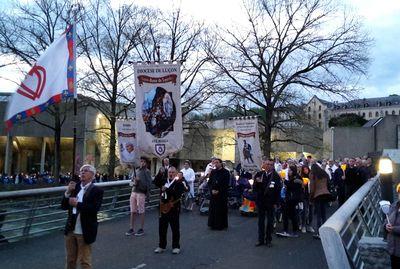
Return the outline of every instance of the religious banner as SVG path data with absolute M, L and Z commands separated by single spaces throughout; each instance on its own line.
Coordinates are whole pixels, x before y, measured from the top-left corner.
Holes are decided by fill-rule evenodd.
M 243 119 L 239 118 L 235 118 L 234 127 L 235 125 L 235 132 L 237 144 L 239 151 L 241 166 L 244 170 L 249 171 L 253 171 L 260 170 L 261 166 L 261 160 L 262 160 L 258 129 L 258 118 L 245 118 Z
M 124 119 L 124 120 L 116 120 L 117 139 L 119 147 L 120 159 L 120 164 L 136 164 L 139 157 L 137 146 L 136 131 L 135 120 L 129 120 Z
M 136 109 L 137 132 L 140 139 L 138 139 L 138 147 L 143 152 L 161 158 L 165 157 L 182 149 L 183 145 L 182 117 L 181 108 L 180 83 L 180 64 L 139 64 L 135 66 Z

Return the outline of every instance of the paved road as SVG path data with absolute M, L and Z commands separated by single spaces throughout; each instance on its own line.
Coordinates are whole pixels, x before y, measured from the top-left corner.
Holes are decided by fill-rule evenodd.
M 240 216 L 238 212 L 230 212 L 229 219 L 229 229 L 225 231 L 212 231 L 207 228 L 207 217 L 194 213 L 181 213 L 181 242 L 182 252 L 178 255 L 171 254 L 170 237 L 170 229 L 168 236 L 169 243 L 168 251 L 162 254 L 154 254 L 153 251 L 158 241 L 158 233 L 157 210 L 151 210 L 146 217 L 146 235 L 141 237 L 126 237 L 124 234 L 128 227 L 128 216 L 106 222 L 100 223 L 98 239 L 93 246 L 93 264 L 95 269 L 131 269 L 135 268 L 152 269 L 193 269 L 264 268 L 282 269 L 309 268 L 327 268 L 321 242 L 312 238 L 311 234 L 301 234 L 299 238 L 273 238 L 273 248 L 261 247 L 253 247 L 257 237 L 257 218 Z M 52 234 L 7 245 L 0 245 L 0 269 L 15 269 L 24 268 L 39 269 L 48 268 L 55 269 L 64 267 L 64 260 L 65 252 L 62 232 L 56 232 Z

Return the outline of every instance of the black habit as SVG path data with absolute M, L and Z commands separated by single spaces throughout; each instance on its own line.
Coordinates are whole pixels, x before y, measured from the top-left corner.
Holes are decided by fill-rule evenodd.
M 228 192 L 230 177 L 229 171 L 224 168 L 212 170 L 209 179 L 208 184 L 211 196 L 210 201 L 209 211 L 208 226 L 212 229 L 220 230 L 228 228 Z M 213 190 L 217 190 L 218 194 L 213 195 L 212 192 Z

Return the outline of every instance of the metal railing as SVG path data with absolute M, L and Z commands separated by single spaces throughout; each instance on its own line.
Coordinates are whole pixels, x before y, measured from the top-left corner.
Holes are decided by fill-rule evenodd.
M 49 232 L 55 230 L 61 230 L 64 228 L 67 216 L 67 211 L 62 210 L 60 205 L 62 196 L 67 187 L 57 187 L 18 191 L 0 192 L 0 242 L 14 242 L 19 240 Z M 98 214 L 99 222 L 104 221 L 129 214 L 129 200 L 131 192 L 131 188 L 129 185 L 130 180 L 122 180 L 122 181 L 99 183 L 94 183 L 98 186 L 104 189 L 104 193 L 102 207 Z M 150 192 L 150 199 L 145 208 L 158 207 L 158 189 L 153 188 Z
M 320 228 L 319 231 L 328 266 L 331 269 L 340 269 L 363 268 L 363 263 L 360 257 L 358 246 L 358 241 L 364 236 L 379 236 L 383 223 L 383 217 L 379 207 L 379 202 L 381 199 L 381 194 L 379 176 L 376 176 L 368 181 L 341 206 Z

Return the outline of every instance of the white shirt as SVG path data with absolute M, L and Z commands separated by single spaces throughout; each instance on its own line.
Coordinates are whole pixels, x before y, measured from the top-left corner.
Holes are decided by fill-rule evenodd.
M 204 174 L 206 176 L 208 175 L 209 177 L 209 175 L 214 168 L 213 164 L 212 163 L 211 161 L 207 166 L 205 171 Z
M 190 188 L 190 192 L 193 197 L 194 197 L 194 189 L 195 173 L 193 169 L 189 167 L 188 169 L 183 168 L 181 171 L 182 172 L 185 179 L 188 183 Z
M 85 192 L 88 188 L 90 186 L 91 182 L 90 182 L 84 186 L 83 187 L 81 183 L 81 188 L 79 192 L 76 197 L 79 204 L 79 202 L 82 203 L 83 201 L 83 197 L 85 193 Z M 79 213 L 77 216 L 77 218 L 74 231 L 72 231 L 76 234 L 83 234 L 82 229 L 80 215 Z M 75 207 L 73 207 L 72 212 L 73 214 L 77 214 L 77 208 Z M 65 192 L 65 197 L 68 198 L 69 198 L 70 195 L 66 193 Z

